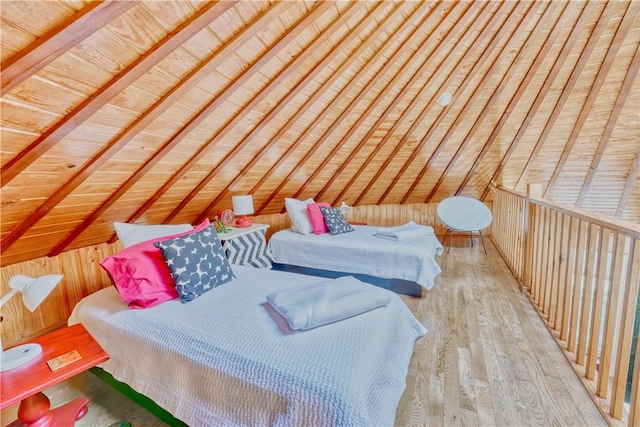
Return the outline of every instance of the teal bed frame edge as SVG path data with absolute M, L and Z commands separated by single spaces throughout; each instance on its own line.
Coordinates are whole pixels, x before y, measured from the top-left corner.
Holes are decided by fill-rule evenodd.
M 187 424 L 176 418 L 170 413 L 149 398 L 135 391 L 127 384 L 117 380 L 111 375 L 102 369 L 97 367 L 94 367 L 89 370 L 99 378 L 127 397 L 164 422 L 173 427 L 188 427 Z

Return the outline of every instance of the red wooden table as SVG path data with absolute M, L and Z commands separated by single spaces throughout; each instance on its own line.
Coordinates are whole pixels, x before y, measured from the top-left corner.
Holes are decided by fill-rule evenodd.
M 84 398 L 78 398 L 60 407 L 49 410 L 50 405 L 49 400 L 42 391 L 58 383 L 68 379 L 97 365 L 107 360 L 108 355 L 93 338 L 83 326 L 79 324 L 59 329 L 34 339 L 28 342 L 41 344 L 43 351 L 36 359 L 22 366 L 2 372 L 0 372 L 0 401 L 2 409 L 17 402 L 22 401 L 18 410 L 18 419 L 10 426 L 30 425 L 34 423 L 39 426 L 55 425 L 60 426 L 72 426 L 75 421 L 86 414 L 89 400 Z M 52 372 L 46 361 L 68 353 L 73 350 L 77 351 L 82 358 Z

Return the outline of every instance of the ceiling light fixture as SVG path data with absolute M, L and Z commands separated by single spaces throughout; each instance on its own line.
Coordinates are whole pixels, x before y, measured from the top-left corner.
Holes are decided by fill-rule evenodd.
M 442 94 L 437 100 L 437 103 L 442 106 L 446 106 L 449 105 L 452 99 L 452 94 L 447 92 L 447 93 Z

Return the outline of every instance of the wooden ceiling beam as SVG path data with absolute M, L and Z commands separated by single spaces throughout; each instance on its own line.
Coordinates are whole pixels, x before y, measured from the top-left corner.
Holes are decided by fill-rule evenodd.
M 35 40 L 28 46 L 2 63 L 1 68 L 0 81 L 1 85 L 0 96 L 3 96 L 73 47 L 131 8 L 137 5 L 142 0 L 122 1 L 113 1 L 93 1 L 74 13 L 66 20 Z
M 199 124 L 209 116 L 211 112 L 227 100 L 261 67 L 272 59 L 273 55 L 266 51 L 263 54 L 254 59 L 253 63 L 246 68 L 240 78 L 229 82 L 218 95 L 207 104 L 197 115 Z M 128 218 L 126 222 L 134 222 L 141 216 L 167 191 L 213 147 L 211 138 L 207 143 L 203 144 L 178 170 L 173 173 L 167 181 Z M 313 9 L 297 23 L 284 32 L 269 50 L 278 51 L 286 46 L 297 36 L 300 29 L 310 24 L 332 6 L 330 2 L 324 2 Z M 288 66 L 274 79 L 280 81 L 290 74 L 292 66 Z M 231 120 L 218 130 L 212 138 L 218 136 L 232 124 Z M 341 16 L 336 17 L 331 25 L 335 24 L 339 17 L 343 19 L 350 16 L 349 9 L 345 9 Z M 315 45 L 322 37 L 319 33 L 310 45 Z M 261 90 L 261 94 L 267 88 L 272 86 L 276 81 L 272 80 L 270 84 Z M 296 61 L 301 61 L 302 54 L 296 55 Z M 269 22 L 270 18 L 266 18 L 265 22 Z M 308 45 L 303 52 L 309 49 Z
M 541 18 L 530 33 L 525 44 L 520 50 L 514 61 L 511 62 L 509 68 L 499 86 L 492 96 L 487 105 L 483 110 L 477 123 L 481 123 L 491 110 L 495 102 L 503 90 L 507 88 L 508 84 L 515 75 L 520 65 L 523 61 L 527 54 L 533 48 L 533 44 L 538 40 L 537 36 L 542 37 L 542 34 L 545 30 L 544 26 L 549 22 L 554 10 L 552 2 L 545 2 L 545 10 Z M 456 191 L 454 195 L 460 195 L 489 151 L 496 139 L 495 137 L 506 121 L 504 112 L 494 131 L 484 144 L 479 154 Z M 521 84 L 506 109 L 506 111 L 512 111 L 514 105 L 518 102 L 529 82 L 527 81 L 526 85 Z M 527 74 L 533 78 L 542 62 L 535 59 Z M 475 124 L 465 138 L 472 139 L 478 127 Z M 546 52 L 543 46 L 542 51 L 538 53 L 537 58 L 544 57 Z M 553 42 L 549 43 L 546 41 L 542 44 L 549 49 Z M 551 32 L 548 33 L 547 38 L 551 37 Z M 562 7 L 566 7 L 566 3 Z
M 326 116 L 330 108 L 326 108 L 305 130 L 269 170 L 256 184 L 249 193 L 256 192 L 278 166 L 283 164 L 286 159 L 306 138 Z M 305 154 L 290 171 L 286 177 L 281 181 L 277 187 L 259 208 L 255 214 L 260 214 L 280 192 L 299 168 L 321 147 L 321 143 L 315 143 Z M 337 119 L 323 134 L 320 138 L 320 141 L 324 141 L 329 134 L 337 127 L 352 110 L 373 87 L 376 82 L 375 78 L 365 86 L 358 96 L 354 98 L 350 104 L 340 115 Z M 383 69 L 376 75 L 383 75 L 385 71 L 393 67 L 395 63 L 397 55 L 401 53 L 399 47 L 388 60 Z M 398 78 L 400 71 L 381 91 L 375 99 L 386 93 L 387 87 Z M 368 115 L 369 109 L 360 115 L 354 127 L 357 127 Z M 286 125 L 283 130 L 279 131 L 275 138 L 283 135 L 290 125 Z M 348 132 L 337 145 L 341 146 L 342 142 L 348 139 L 351 134 Z M 430 14 L 425 17 L 426 20 L 436 8 L 435 5 Z M 295 121 L 299 116 L 297 113 L 291 121 Z M 369 108 L 373 108 L 375 101 L 373 101 Z M 335 98 L 331 105 L 334 106 Z M 428 40 L 428 36 L 423 43 Z
M 103 150 L 102 155 L 94 157 L 95 161 L 94 170 L 105 163 L 122 147 L 156 119 L 168 108 L 220 65 L 241 46 L 253 37 L 252 28 L 254 24 L 261 23 L 267 26 L 285 7 L 278 3 L 256 15 L 250 23 L 224 43 L 220 48 L 205 59 L 180 82 L 147 111 L 122 134 L 109 144 L 108 152 Z M 141 178 L 191 132 L 207 118 L 211 111 L 230 96 L 229 88 L 235 84 L 239 85 L 241 80 L 243 82 L 251 76 L 245 73 L 241 77 L 230 83 L 202 109 L 191 118 L 157 150 L 113 192 L 109 196 L 102 204 L 95 209 L 59 244 L 54 249 L 55 254 L 61 252 L 77 237 L 96 220 L 134 185 Z M 115 239 L 115 233 L 110 240 Z
M 609 47 L 595 79 L 589 90 L 589 93 L 586 100 L 581 107 L 579 116 L 565 145 L 560 159 L 557 165 L 544 193 L 544 197 L 549 193 L 549 189 L 554 187 L 565 164 L 596 102 L 601 89 L 604 84 L 615 59 L 628 33 L 634 25 L 640 6 L 640 2 L 630 2 L 623 18 L 618 26 L 614 37 Z M 536 156 L 532 155 L 521 174 L 518 184 L 526 177 L 533 159 L 534 161 Z
M 500 21 L 500 26 L 491 36 L 491 30 L 481 38 L 479 36 L 475 43 L 481 44 L 484 38 L 491 37 L 487 47 L 483 49 L 483 53 L 475 63 L 472 69 L 467 75 L 460 87 L 455 91 L 460 96 L 454 96 L 448 108 L 442 108 L 441 112 L 426 134 L 421 140 L 420 145 L 425 144 L 431 138 L 432 132 L 436 130 L 445 116 L 447 110 L 453 110 L 452 105 L 456 104 L 472 80 L 468 77 L 480 72 L 481 67 L 489 60 L 500 40 L 499 34 L 503 32 L 507 22 L 511 25 L 515 23 L 516 27 L 522 22 L 516 22 L 512 15 L 520 12 L 527 6 L 531 7 L 532 3 L 519 2 L 511 11 L 508 16 Z M 471 96 L 467 98 L 462 108 L 445 134 L 403 197 L 402 204 L 407 201 L 443 148 L 462 121 L 471 105 L 478 97 L 493 75 L 494 69 L 499 65 L 499 61 L 494 58 L 488 71 L 484 73 L 483 77 Z M 392 185 L 386 190 L 385 197 L 386 197 L 409 166 L 419 154 L 419 150 L 416 149 L 395 178 Z M 499 58 L 517 33 L 513 27 L 509 41 L 503 47 L 496 57 Z M 439 186 L 444 175 L 441 175 L 426 200 L 427 204 Z M 453 80 L 460 71 L 456 68 L 448 78 Z M 441 88 L 445 88 L 449 86 L 448 80 Z M 474 50 L 473 45 L 470 51 Z
M 0 179 L 3 187 L 33 162 L 79 126 L 86 120 L 103 107 L 128 86 L 148 71 L 168 55 L 226 11 L 235 5 L 235 1 L 221 1 L 216 3 L 210 2 L 204 3 L 201 9 L 189 19 L 167 34 L 163 39 L 133 62 L 122 71 L 61 119 L 39 137 L 3 166 L 0 172 Z
M 255 94 L 250 102 L 243 107 L 244 114 L 237 116 L 222 127 L 207 143 L 207 147 L 213 147 L 217 141 L 221 140 L 226 134 L 230 130 L 241 121 L 243 117 L 262 101 L 265 93 L 278 83 L 285 80 L 289 74 L 294 72 L 305 59 L 301 54 L 297 58 L 280 71 L 276 77 L 267 85 L 262 88 L 259 93 Z M 164 221 L 168 221 L 177 216 L 180 212 L 214 176 L 224 166 L 249 143 L 249 135 L 262 129 L 262 119 L 249 134 L 245 135 L 222 160 L 211 169 L 207 175 L 199 183 L 173 210 Z M 296 83 L 295 88 L 300 88 L 313 80 L 323 69 L 329 63 L 342 52 L 338 49 L 333 49 L 330 54 L 326 56 Z M 346 13 L 342 13 L 340 17 L 336 17 L 325 30 L 319 33 L 305 49 L 315 48 L 331 36 L 329 29 L 335 25 L 344 23 L 357 9 L 351 9 L 352 3 Z M 373 20 L 374 12 L 381 4 L 376 4 L 372 10 L 368 12 L 367 18 L 361 21 L 358 25 L 347 32 L 339 43 L 350 43 L 356 39 L 364 28 Z M 286 96 L 275 104 L 272 109 L 265 117 L 273 118 L 298 93 L 292 90 Z M 204 219 L 208 212 L 202 211 L 194 222 Z
M 534 117 L 556 77 L 560 71 L 583 27 L 587 24 L 590 13 L 586 13 L 585 9 L 590 8 L 589 11 L 598 6 L 596 2 L 586 4 L 574 29 L 565 42 L 561 51 L 554 61 L 552 68 L 546 77 L 525 117 L 522 121 L 516 135 L 510 142 L 509 147 L 485 188 L 480 200 L 485 200 L 490 191 L 490 184 L 496 181 L 509 160 Z M 546 54 L 555 40 L 563 29 L 564 24 L 573 8 L 565 8 L 563 15 L 557 23 L 549 37 L 537 56 L 531 68 L 538 67 L 546 58 Z M 494 130 L 490 136 L 490 139 L 496 138 L 504 123 L 510 116 L 515 106 L 535 75 L 529 70 L 518 90 Z M 540 56 L 542 52 L 546 52 L 544 56 Z
M 444 37 L 439 37 L 435 47 L 431 54 L 427 57 L 418 69 L 414 73 L 402 89 L 393 99 L 373 125 L 350 152 L 348 156 L 340 165 L 338 169 L 319 194 L 322 194 L 335 180 L 350 163 L 353 158 L 361 151 L 371 137 L 378 129 L 388 116 L 402 100 L 406 94 L 418 80 L 426 71 L 428 66 L 430 66 L 429 59 L 435 57 L 443 51 L 446 46 L 461 29 L 473 15 L 482 5 L 475 3 L 462 12 L 462 17 L 454 24 Z M 346 140 L 358 129 L 360 125 L 373 111 L 381 101 L 377 100 L 377 102 L 372 103 L 358 121 L 351 128 L 346 136 L 341 139 Z M 367 166 L 369 162 L 365 161 L 335 199 L 334 204 L 337 200 L 341 200 L 351 186 Z M 323 164 L 328 164 L 333 157 L 341 150 L 342 145 L 338 144 L 324 161 Z M 433 36 L 435 37 L 432 32 L 423 44 Z M 314 173 L 319 173 L 321 169 L 317 169 Z M 361 194 L 367 193 L 365 188 Z M 467 15 L 467 20 L 463 19 Z M 356 200 L 353 204 L 357 204 Z M 386 87 L 393 87 L 389 85 Z
M 471 137 L 480 126 L 480 124 L 488 114 L 500 94 L 504 88 L 508 73 L 504 73 L 501 78 L 496 88 L 469 130 L 454 154 L 450 159 L 443 171 L 432 188 L 425 201 L 426 203 L 430 203 L 458 159 L 467 147 L 471 141 Z M 476 103 L 481 104 L 480 96 L 486 88 L 500 63 L 497 58 L 501 58 L 503 53 L 515 48 L 510 45 L 516 41 L 518 32 L 516 29 L 512 29 L 509 39 L 504 45 L 497 56 L 491 63 L 489 70 L 484 74 L 481 81 L 472 94 L 468 99 L 443 138 L 441 144 L 445 144 L 450 138 L 462 122 L 471 106 Z M 516 27 L 521 28 L 526 27 L 533 18 L 534 13 L 532 13 L 534 3 L 530 3 L 529 8 L 524 14 L 521 21 L 517 23 Z M 510 71 L 516 62 L 515 60 L 510 63 Z M 489 48 L 494 50 L 495 46 Z
M 3 251 L 8 248 L 66 197 L 70 194 L 104 164 L 133 138 L 162 114 L 168 108 L 214 69 L 216 64 L 205 61 L 188 74 L 179 84 L 175 86 L 122 132 L 110 141 L 88 161 L 83 165 L 49 197 L 24 220 L 2 239 L 1 245 Z M 216 53 L 211 55 L 209 59 L 222 52 L 232 52 L 237 45 L 237 41 L 246 41 L 246 36 L 242 37 L 242 30 L 226 43 Z M 110 203 L 104 202 L 99 208 L 105 209 L 109 207 Z
M 640 173 L 640 151 L 636 152 L 632 167 L 630 171 L 615 214 L 615 218 L 621 218 L 623 214 L 629 198 L 632 191 Z M 637 57 L 637 51 L 636 54 Z
M 443 88 L 449 87 L 458 75 L 465 64 L 463 60 L 467 52 L 478 51 L 487 37 L 491 37 L 488 46 L 483 50 L 481 55 L 475 63 L 469 75 L 482 66 L 492 52 L 494 46 L 499 41 L 498 34 L 515 9 L 508 13 L 503 8 L 508 2 L 499 3 L 498 9 L 493 12 L 490 19 L 480 31 L 467 50 L 461 55 L 459 60 L 452 69 L 448 70 L 439 66 L 437 73 L 447 73 L 446 79 L 433 94 L 423 109 L 399 142 L 370 182 L 369 186 L 373 185 L 390 164 L 395 155 L 403 148 L 405 142 L 412 136 L 414 131 L 422 122 L 433 106 L 434 100 Z M 410 165 L 421 152 L 445 116 L 445 109 L 441 109 L 425 134 L 421 137 L 409 156 L 402 165 L 378 200 L 377 204 L 381 204 L 390 193 Z M 466 77 L 460 86 L 456 89 L 451 102 L 455 102 L 465 90 L 472 80 Z M 420 173 L 406 192 L 400 203 L 404 204 L 420 180 L 422 175 Z M 442 141 L 436 148 L 422 170 L 424 173 L 443 145 Z M 476 31 L 468 30 L 462 40 L 455 46 L 466 46 L 466 37 L 472 37 Z M 391 132 L 385 136 L 384 141 L 388 139 L 390 135 L 394 133 L 395 127 Z M 494 26 L 499 24 L 500 28 L 493 32 Z M 395 125 L 404 119 L 403 115 Z M 449 52 L 455 54 L 455 48 Z M 409 110 L 413 107 L 413 101 L 411 107 L 406 110 Z M 361 195 L 358 201 L 365 196 Z M 519 4 L 516 8 L 523 6 Z M 421 98 L 422 94 L 416 98 Z
M 608 119 L 602 136 L 601 137 L 587 174 L 577 201 L 576 206 L 579 207 L 583 204 L 593 179 L 606 150 L 607 144 L 618 122 L 618 120 L 626 102 L 633 89 L 633 85 L 640 72 L 640 48 L 636 48 L 636 52 L 628 69 L 624 80 L 619 91 L 612 111 Z
M 244 166 L 240 172 L 236 175 L 216 198 L 205 209 L 201 218 L 209 212 L 230 192 L 232 187 L 243 178 L 254 165 L 260 161 L 262 155 L 279 140 L 279 135 L 284 134 L 283 129 L 288 129 L 297 121 L 297 117 L 306 111 L 306 107 L 320 97 L 322 87 L 331 87 L 334 81 L 341 77 L 349 64 L 346 60 L 335 72 L 333 77 L 320 86 L 313 96 L 309 97 L 303 106 L 299 110 L 276 135 L 255 154 L 251 161 Z M 384 69 L 393 65 L 393 59 L 414 36 L 422 23 L 426 21 L 436 7 L 431 8 L 429 13 L 424 16 L 419 24 L 412 24 L 412 18 L 422 9 L 416 6 L 405 20 L 383 44 L 379 47 L 377 52 L 367 60 L 360 69 L 365 69 L 382 57 L 386 52 L 383 48 L 394 39 L 402 29 L 411 26 L 415 27 L 399 46 L 392 56 L 386 60 L 382 70 L 375 74 L 381 75 Z M 358 84 L 361 73 L 358 73 L 334 98 L 331 102 L 313 122 L 289 147 L 275 164 L 279 164 L 287 154 L 293 152 L 314 128 L 316 123 L 320 123 L 330 112 L 334 110 L 344 94 L 348 94 L 350 90 Z M 329 132 L 336 128 L 345 116 L 350 113 L 360 100 L 364 97 L 378 80 L 374 77 L 368 83 L 340 114 L 318 140 L 315 145 L 321 146 Z M 259 132 L 262 123 L 266 123 L 274 116 L 270 114 L 261 119 L 261 123 L 256 125 L 256 129 L 246 137 L 250 137 L 255 133 Z M 426 2 L 418 5 L 427 7 Z M 253 194 L 253 188 L 248 194 Z M 263 177 L 270 173 L 266 172 Z

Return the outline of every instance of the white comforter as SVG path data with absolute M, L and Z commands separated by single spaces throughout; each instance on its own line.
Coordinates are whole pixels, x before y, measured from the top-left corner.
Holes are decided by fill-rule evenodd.
M 416 338 L 426 332 L 399 297 L 391 292 L 389 305 L 337 322 L 306 331 L 291 331 L 266 302 L 266 295 L 279 289 L 327 279 L 233 265 L 237 278 L 186 304 L 173 300 L 146 310 L 130 310 L 120 299 L 114 287 L 106 288 L 83 299 L 73 311 L 69 324 L 82 323 L 104 348 L 111 358 L 100 367 L 155 402 L 192 427 L 220 425 L 335 426 L 380 426 L 393 424 L 397 405 L 405 386 L 408 365 Z
M 273 234 L 268 243 L 274 259 L 278 263 L 333 271 L 367 275 L 384 278 L 392 278 L 413 281 L 428 289 L 433 287 L 434 279 L 442 272 L 435 258 L 442 254 L 443 247 L 435 235 L 427 235 L 413 239 L 394 242 L 374 236 L 378 227 L 353 225 L 354 231 L 337 235 L 327 233 L 319 235 L 303 235 L 290 229 L 282 230 Z

